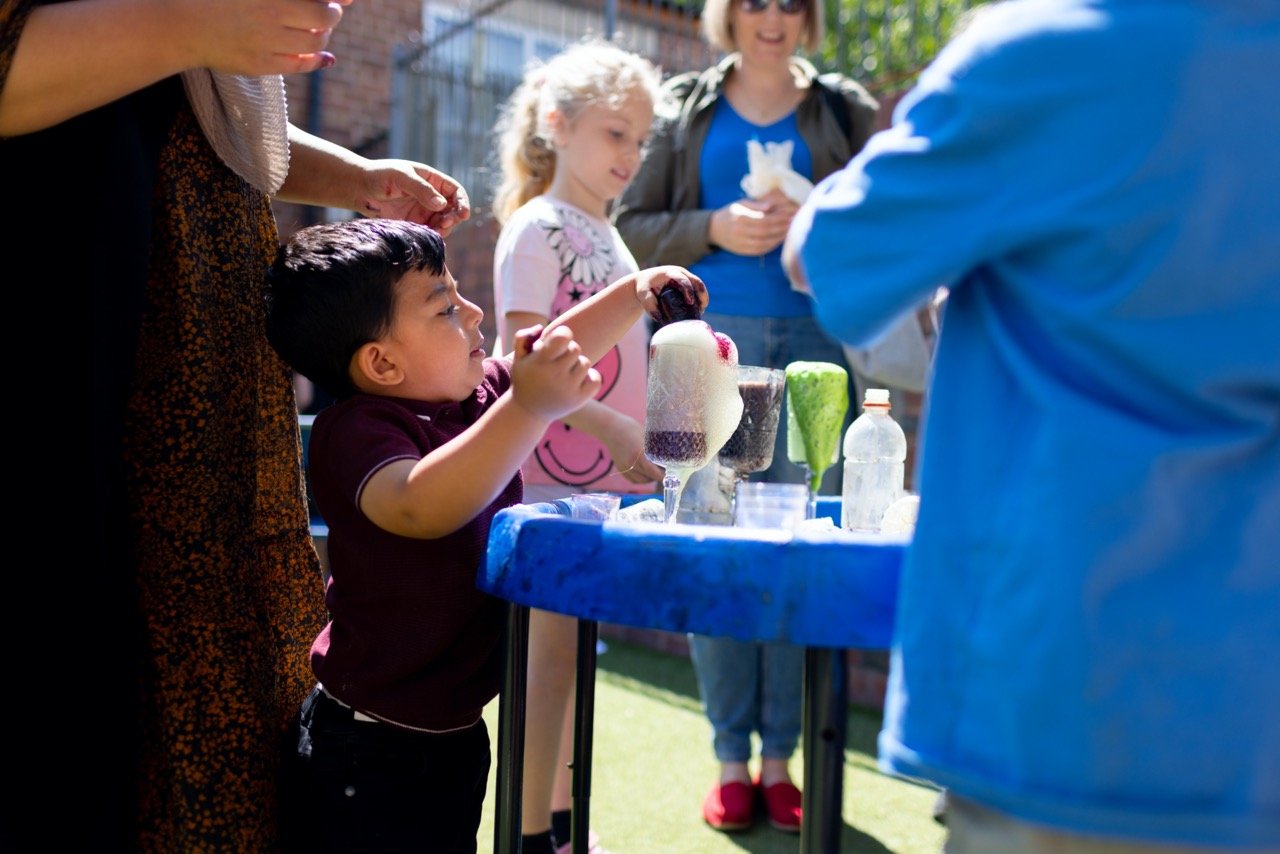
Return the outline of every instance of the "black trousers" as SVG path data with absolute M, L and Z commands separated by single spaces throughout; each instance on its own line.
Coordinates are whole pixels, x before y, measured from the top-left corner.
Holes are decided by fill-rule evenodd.
M 298 719 L 287 737 L 282 776 L 283 843 L 285 852 L 325 852 L 394 854 L 398 852 L 438 852 L 442 854 L 474 854 L 491 760 L 489 735 L 483 720 L 464 730 L 445 734 L 418 733 L 377 722 L 355 720 L 353 711 L 316 688 L 303 703 Z

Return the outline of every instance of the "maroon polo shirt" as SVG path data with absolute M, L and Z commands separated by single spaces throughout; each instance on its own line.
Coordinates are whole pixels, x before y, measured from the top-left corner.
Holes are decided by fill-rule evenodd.
M 493 514 L 522 499 L 522 481 L 518 470 L 495 501 L 459 530 L 438 539 L 415 539 L 389 533 L 370 522 L 359 509 L 361 490 L 375 472 L 395 460 L 418 460 L 466 430 L 510 387 L 510 368 L 505 360 L 487 359 L 484 380 L 467 400 L 442 404 L 362 394 L 330 406 L 316 417 L 309 442 L 310 475 L 318 510 L 329 527 L 328 548 L 331 576 L 325 595 L 331 620 L 313 642 L 311 657 L 314 674 L 334 697 L 367 714 L 409 727 L 442 731 L 472 724 L 499 691 L 504 604 L 476 589 Z

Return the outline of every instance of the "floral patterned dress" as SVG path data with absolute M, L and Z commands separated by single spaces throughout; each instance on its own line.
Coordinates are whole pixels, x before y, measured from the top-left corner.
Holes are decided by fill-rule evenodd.
M 297 418 L 289 372 L 264 338 L 263 274 L 279 243 L 269 199 L 226 168 L 207 144 L 176 80 L 172 79 L 44 131 L 0 140 L 0 178 L 13 199 L 24 199 L 23 219 L 3 234 L 5 252 L 40 256 L 46 304 L 41 315 L 82 309 L 88 333 L 91 397 L 85 443 L 92 458 L 97 555 L 81 578 L 29 594 L 78 600 L 86 614 L 73 631 L 82 648 L 75 674 L 60 694 L 40 697 L 42 708 L 86 710 L 86 721 L 66 783 L 96 788 L 73 809 L 106 812 L 97 850 L 166 851 L 271 851 L 277 847 L 275 790 L 280 738 L 312 683 L 307 650 L 325 621 L 318 559 L 309 536 Z M 33 3 L 21 0 L 0 10 L 0 89 Z M 82 483 L 86 448 L 78 444 L 74 454 Z M 55 473 L 73 476 L 69 463 Z M 32 668 L 54 664 L 37 658 Z

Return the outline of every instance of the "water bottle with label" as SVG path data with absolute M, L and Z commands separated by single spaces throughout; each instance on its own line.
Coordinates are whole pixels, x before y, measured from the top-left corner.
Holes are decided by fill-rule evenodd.
M 882 519 L 889 506 L 903 494 L 905 469 L 906 441 L 904 431 L 890 415 L 889 390 L 870 388 L 865 391 L 862 414 L 847 429 L 843 444 L 844 465 L 842 491 L 842 528 L 853 531 L 879 531 Z

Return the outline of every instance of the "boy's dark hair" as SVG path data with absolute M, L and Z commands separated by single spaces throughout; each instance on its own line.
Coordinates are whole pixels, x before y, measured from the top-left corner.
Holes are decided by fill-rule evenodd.
M 442 237 L 429 227 L 402 220 L 359 219 L 315 225 L 300 230 L 281 248 L 267 274 L 266 329 L 269 342 L 284 361 L 333 397 L 341 400 L 358 392 L 349 374 L 350 359 L 361 346 L 387 333 L 393 317 L 395 286 L 407 272 L 425 270 L 436 276 L 445 270 L 445 249 Z

